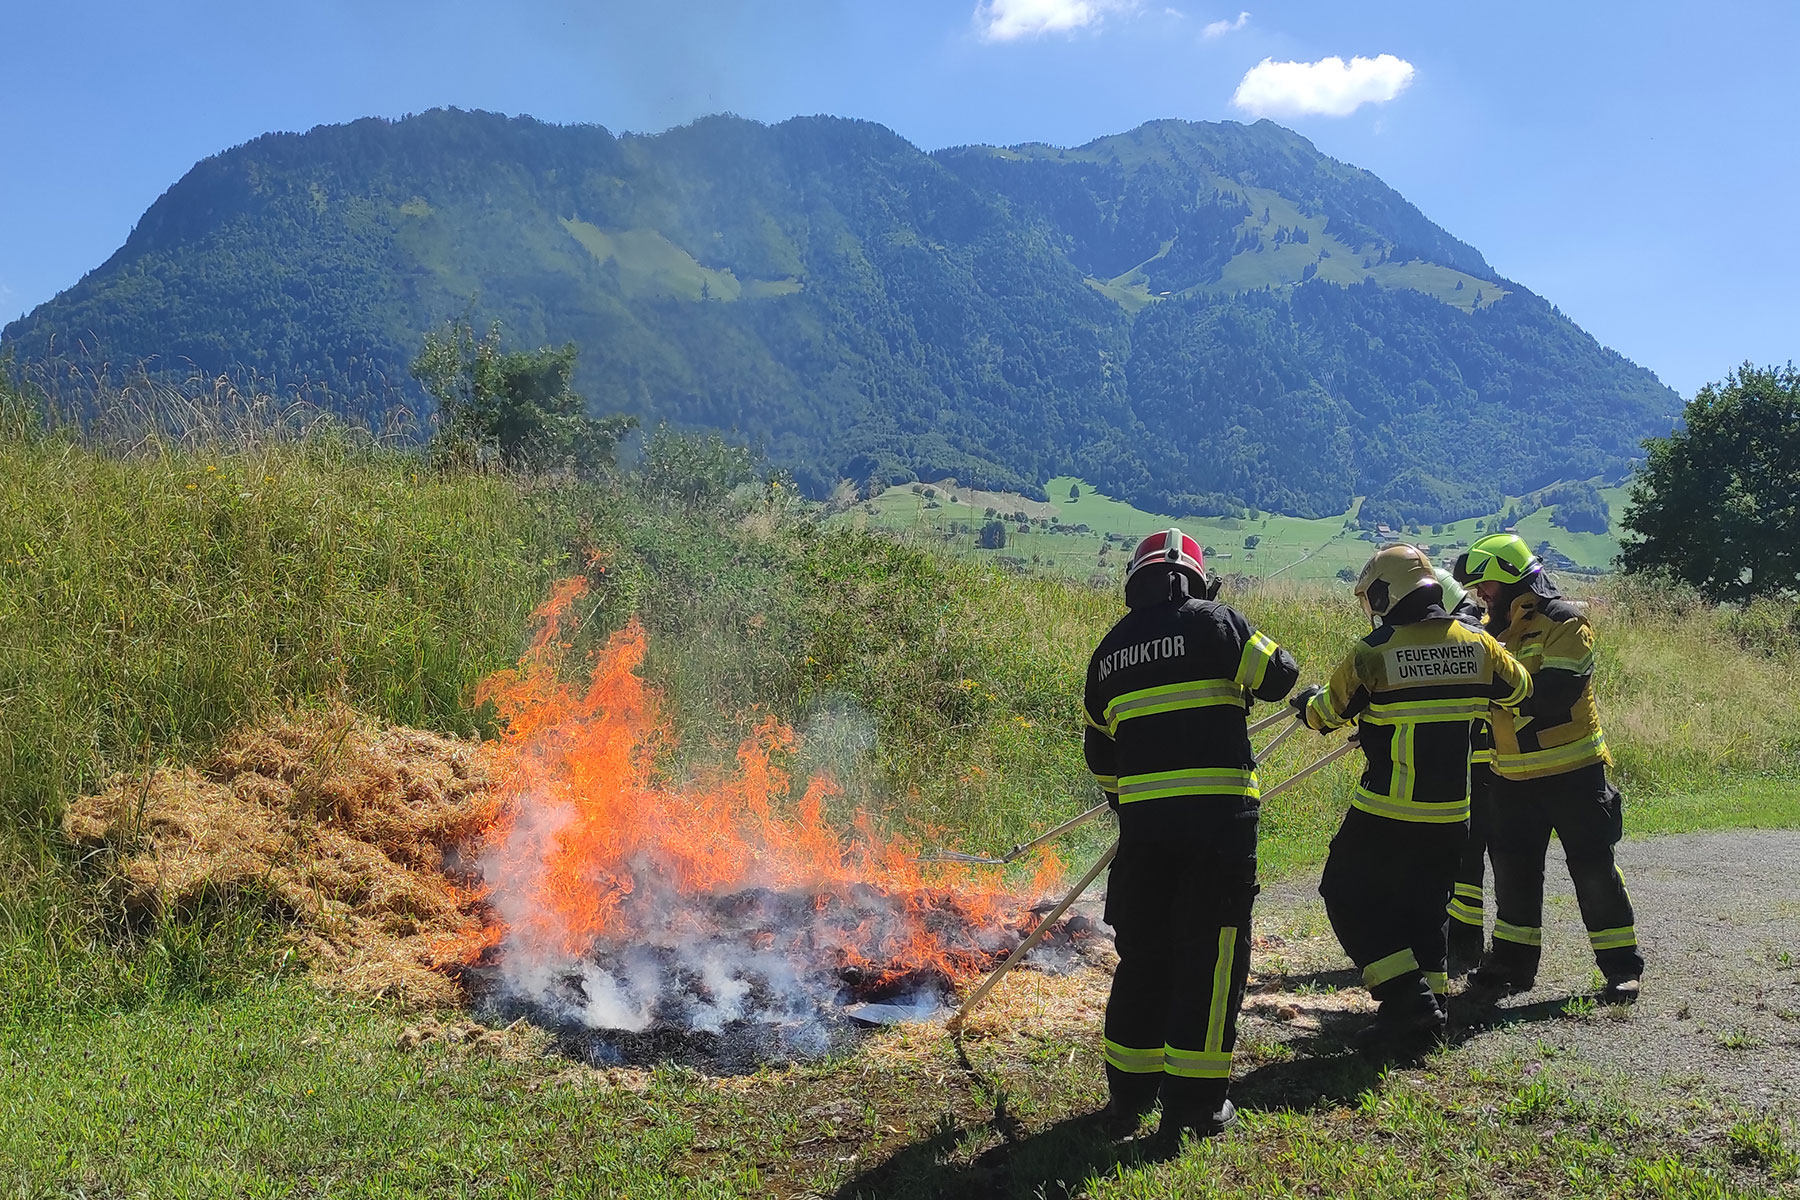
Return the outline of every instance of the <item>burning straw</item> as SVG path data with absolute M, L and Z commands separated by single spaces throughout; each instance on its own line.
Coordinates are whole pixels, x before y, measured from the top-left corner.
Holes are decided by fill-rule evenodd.
M 496 922 L 478 973 L 504 1010 L 519 1006 L 554 1024 L 628 1034 L 721 1035 L 758 1040 L 757 1057 L 807 1057 L 827 1049 L 840 1005 L 874 1000 L 918 1012 L 935 1007 L 952 987 L 991 968 L 1034 924 L 1018 900 L 961 868 L 921 866 L 916 846 L 901 837 L 881 837 L 865 817 L 847 837 L 825 820 L 832 783 L 816 777 L 797 792 L 778 762 L 795 748 L 793 734 L 775 720 L 765 720 L 738 750 L 736 772 L 677 785 L 657 778 L 653 760 L 676 739 L 639 674 L 645 635 L 635 624 L 614 635 L 581 684 L 567 682 L 563 628 L 585 585 L 572 579 L 540 611 L 541 629 L 518 669 L 494 677 L 482 690 L 505 720 L 506 734 L 489 752 L 501 804 L 479 860 Z
M 112 851 L 115 885 L 129 910 L 152 920 L 246 897 L 277 910 L 323 983 L 436 1007 L 470 1002 L 591 1038 L 582 1047 L 596 1057 L 682 1058 L 718 1066 L 812 1057 L 841 1042 L 848 1017 L 880 1005 L 884 1020 L 931 1012 L 958 986 L 988 971 L 1037 924 L 1026 904 L 968 866 L 921 864 L 912 841 L 880 834 L 866 817 L 843 832 L 826 819 L 833 784 L 816 777 L 798 789 L 780 765 L 796 748 L 791 730 L 765 719 L 738 750 L 736 768 L 681 784 L 660 778 L 654 764 L 676 745 L 655 693 L 638 676 L 646 637 L 635 623 L 616 634 L 590 664 L 570 664 L 563 630 L 586 585 L 570 580 L 539 611 L 540 628 L 518 667 L 490 678 L 479 695 L 496 706 L 505 734 L 481 746 L 406 728 L 383 728 L 343 707 L 288 717 L 236 735 L 198 767 L 113 778 L 102 792 L 71 804 L 63 823 L 72 840 Z M 1092 924 L 1077 917 L 1051 939 L 1050 957 L 1067 950 Z M 1061 867 L 1050 858 L 1031 890 L 1041 892 Z

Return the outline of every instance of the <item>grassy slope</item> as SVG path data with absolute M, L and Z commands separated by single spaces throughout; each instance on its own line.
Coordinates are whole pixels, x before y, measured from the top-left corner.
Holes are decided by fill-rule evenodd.
M 994 500 L 969 503 L 964 492 L 940 488 L 933 499 L 904 486 L 889 488 L 849 514 L 851 523 L 903 533 L 982 556 L 1013 557 L 1078 579 L 1115 574 L 1129 546 L 1107 545 L 1104 534 L 1115 533 L 1135 539 L 1176 522 L 1225 556 L 1211 560 L 1220 572 L 1304 580 L 1331 580 L 1344 570 L 1357 571 L 1375 547 L 1344 528 L 1357 509 L 1333 518 L 1311 519 L 1265 514 L 1255 519 L 1176 517 L 1146 512 L 1095 491 L 1084 481 L 1067 476 L 1050 479 L 1045 490 L 1063 526 L 1089 525 L 1088 533 L 1054 532 L 1036 523 L 1024 534 L 1009 523 L 1007 548 L 997 553 L 976 548 L 976 534 Z M 1517 529 L 1534 546 L 1546 540 L 1580 566 L 1607 569 L 1619 551 L 1616 533 L 1575 533 L 1552 524 L 1554 506 L 1537 510 L 1519 520 Z M 1429 526 L 1405 531 L 1408 538 L 1444 547 L 1471 542 L 1484 532 L 1491 515 L 1442 525 L 1436 534 Z M 1616 517 L 1622 509 L 1625 487 L 1600 490 Z M 1255 549 L 1247 549 L 1243 541 L 1252 534 L 1260 539 Z M 950 527 L 960 522 L 972 531 L 956 535 Z M 1076 501 L 1067 499 L 1072 485 L 1081 493 Z
M 972 1048 L 969 1071 L 940 1040 L 781 1074 L 745 1091 L 661 1072 L 640 1093 L 544 1057 L 489 1057 L 436 1046 L 407 1057 L 392 1050 L 401 1018 L 378 1007 L 321 997 L 271 971 L 277 949 L 258 913 L 231 910 L 135 931 L 122 924 L 93 872 L 74 870 L 39 833 L 63 797 L 110 767 L 187 755 L 230 722 L 331 690 L 389 718 L 468 729 L 467 683 L 511 654 L 547 581 L 596 552 L 606 569 L 591 637 L 635 611 L 652 627 L 651 673 L 667 688 L 694 757 L 728 753 L 754 699 L 814 733 L 808 760 L 845 778 L 846 803 L 903 828 L 926 822 L 963 847 L 1003 847 L 1090 802 L 1075 735 L 1075 692 L 1088 648 L 1117 612 L 1115 593 L 1024 577 L 874 537 L 822 537 L 780 500 L 695 511 L 619 490 L 525 493 L 502 480 L 419 478 L 410 459 L 319 444 L 224 453 L 178 450 L 123 462 L 62 445 L 0 446 L 0 669 L 5 672 L 0 791 L 14 807 L 0 847 L 0 1170 L 32 1194 L 291 1194 L 297 1181 L 350 1194 L 756 1194 L 836 1187 L 892 1156 L 866 1190 L 925 1196 L 962 1177 L 937 1161 L 1017 1127 L 1048 1180 L 1102 1173 L 1095 1194 L 1178 1195 L 1225 1171 L 1251 1194 L 1285 1195 L 1304 1177 L 1372 1195 L 1408 1195 L 1446 1180 L 1451 1195 L 1496 1177 L 1525 1188 L 1579 1177 L 1587 1194 L 1686 1195 L 1724 1161 L 1619 1108 L 1613 1135 L 1565 1105 L 1543 1120 L 1540 1080 L 1525 1069 L 1471 1080 L 1451 1062 L 1424 1075 L 1352 1081 L 1313 1111 L 1254 1115 L 1243 1139 L 1113 1173 L 1103 1149 L 1057 1123 L 1099 1099 L 1091 1020 Z M 1790 651 L 1745 653 L 1709 611 L 1659 608 L 1620 590 L 1600 606 L 1603 688 L 1634 831 L 1800 822 L 1789 792 L 1800 738 L 1800 688 Z M 1359 630 L 1344 590 L 1282 581 L 1234 599 L 1321 678 Z M 1314 867 L 1342 811 L 1348 766 L 1269 804 L 1264 862 L 1271 876 Z M 1319 740 L 1292 738 L 1267 773 L 1271 781 L 1311 759 Z M 1096 825 L 1061 848 L 1071 863 L 1095 852 L 1107 834 Z M 1776 1134 L 1776 1138 L 1766 1177 L 1792 1161 Z

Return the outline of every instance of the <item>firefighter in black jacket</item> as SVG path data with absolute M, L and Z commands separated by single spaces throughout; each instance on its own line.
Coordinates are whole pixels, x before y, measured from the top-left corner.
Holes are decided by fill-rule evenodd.
M 1120 846 L 1109 876 L 1105 920 L 1114 928 L 1119 959 L 1105 1015 L 1105 1056 L 1113 1119 L 1132 1124 L 1162 1098 L 1162 1136 L 1221 1131 L 1235 1116 L 1227 1096 L 1237 1016 L 1247 978 L 1256 870 L 1259 791 L 1245 720 L 1252 699 L 1281 700 L 1299 677 L 1294 659 L 1232 608 L 1215 600 L 1219 584 L 1207 581 L 1200 545 L 1174 528 L 1144 539 L 1130 560 L 1125 585 L 1126 613 L 1091 655 L 1084 695 L 1087 764 L 1119 814 Z
M 1367 764 L 1338 834 L 1334 837 L 1319 888 L 1334 930 L 1380 1008 L 1375 1023 L 1361 1040 L 1372 1046 L 1441 1036 L 1447 1023 L 1440 1003 L 1447 987 L 1446 908 L 1467 835 L 1471 725 L 1494 705 L 1515 709 L 1531 691 L 1530 675 L 1493 638 L 1452 618 L 1442 606 L 1443 593 L 1426 555 L 1416 547 L 1401 545 L 1382 549 L 1364 565 L 1355 592 L 1376 627 L 1339 665 L 1327 688 L 1309 688 L 1291 701 L 1309 725 L 1323 733 L 1355 720 Z
M 1465 994 L 1478 1003 L 1533 987 L 1541 953 L 1544 868 L 1548 841 L 1554 832 L 1561 844 L 1596 963 L 1605 979 L 1604 998 L 1626 1002 L 1637 999 L 1644 962 L 1636 938 L 1634 910 L 1613 851 L 1622 834 L 1622 800 L 1604 773 L 1610 760 L 1593 693 L 1594 636 L 1583 611 L 1562 597 L 1524 541 L 1514 534 L 1494 534 L 1477 540 L 1458 564 L 1458 575 L 1480 593 L 1487 609 L 1486 629 L 1531 669 L 1535 694 L 1518 715 L 1494 712 L 1494 825 L 1490 839 L 1497 913 L 1492 946 Z

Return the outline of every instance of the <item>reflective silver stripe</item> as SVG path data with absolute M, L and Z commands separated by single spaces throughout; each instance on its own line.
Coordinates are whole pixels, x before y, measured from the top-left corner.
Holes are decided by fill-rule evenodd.
M 1597 951 L 1635 946 L 1637 942 L 1634 925 L 1611 929 L 1589 932 L 1589 938 L 1592 949 Z
M 1538 948 L 1542 943 L 1542 927 L 1525 927 L 1513 925 L 1505 922 L 1497 921 L 1495 925 L 1493 935 L 1495 939 Z
M 1182 771 L 1173 771 L 1120 777 L 1118 793 L 1121 803 L 1137 800 L 1187 795 L 1241 795 L 1254 798 L 1259 796 L 1255 772 L 1232 768 L 1198 768 Z
M 1591 651 L 1581 658 L 1576 659 L 1544 657 L 1540 669 L 1544 670 L 1555 669 L 1565 670 L 1577 675 L 1591 673 L 1595 665 L 1595 654 Z
M 1218 1052 L 1222 1050 L 1225 1027 L 1229 1016 L 1229 1004 L 1237 927 L 1227 926 L 1221 928 L 1218 941 L 1210 1007 L 1204 1047 L 1207 1052 Z
M 1593 733 L 1577 741 L 1536 751 L 1506 752 L 1496 750 L 1494 768 L 1503 775 L 1510 776 L 1529 771 L 1541 771 L 1561 767 L 1571 767 L 1603 759 L 1606 754 L 1603 730 L 1596 729 Z
M 1443 700 L 1401 701 L 1369 704 L 1362 719 L 1373 723 L 1396 724 L 1403 722 L 1444 722 L 1472 720 L 1486 715 L 1491 705 L 1487 699 L 1445 699 Z
M 1188 1078 L 1228 1078 L 1230 1073 L 1231 1052 L 1222 1051 L 1192 1051 L 1164 1046 L 1164 1070 L 1167 1074 Z
M 1352 806 L 1375 815 L 1397 820 L 1419 823 L 1453 823 L 1468 819 L 1471 804 L 1465 796 L 1461 801 L 1439 803 L 1402 800 L 1377 795 L 1359 786 L 1352 798 Z
M 1389 955 L 1364 967 L 1362 973 L 1365 987 L 1373 988 L 1391 980 L 1420 969 L 1415 954 L 1410 947 Z
M 1274 641 L 1259 631 L 1254 633 L 1242 653 L 1235 681 L 1240 684 L 1253 690 L 1264 682 L 1268 666 L 1280 648 Z
M 1127 1047 L 1108 1039 L 1104 1039 L 1106 1063 L 1125 1073 L 1137 1074 L 1160 1073 L 1163 1068 L 1164 1053 L 1162 1048 L 1141 1048 Z
M 1452 899 L 1447 906 L 1447 912 L 1450 917 L 1458 922 L 1480 928 L 1483 923 L 1483 910 L 1478 906 L 1471 906 L 1461 899 Z
M 1121 721 L 1134 717 L 1179 710 L 1213 706 L 1227 706 L 1248 709 L 1242 690 L 1234 681 L 1208 680 L 1198 682 L 1168 685 L 1126 693 L 1113 699 L 1107 706 L 1104 714 L 1109 732 L 1115 731 Z

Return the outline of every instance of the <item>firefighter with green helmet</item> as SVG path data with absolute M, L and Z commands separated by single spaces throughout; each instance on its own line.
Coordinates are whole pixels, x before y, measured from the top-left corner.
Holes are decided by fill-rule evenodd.
M 1491 814 L 1492 734 L 1485 716 L 1473 722 L 1469 788 L 1470 810 L 1468 839 L 1464 847 L 1447 910 L 1450 974 L 1466 974 L 1477 966 L 1485 948 L 1483 889 Z M 1450 571 L 1438 567 L 1433 571 L 1444 591 L 1444 607 L 1456 619 L 1478 630 L 1483 627 L 1483 614 L 1478 597 L 1466 590 Z
M 1533 987 L 1541 955 L 1545 856 L 1552 833 L 1560 840 L 1594 957 L 1606 982 L 1605 999 L 1635 1000 L 1644 964 L 1637 941 L 1633 908 L 1613 851 L 1622 834 L 1622 801 L 1605 774 L 1611 762 L 1594 698 L 1594 634 L 1583 611 L 1561 595 L 1523 539 L 1514 534 L 1492 534 L 1477 540 L 1457 562 L 1456 577 L 1479 594 L 1487 611 L 1486 630 L 1525 664 L 1533 679 L 1533 696 L 1516 714 L 1497 708 L 1492 715 L 1494 781 L 1490 848 L 1497 908 L 1492 946 L 1471 980 L 1468 996 L 1479 1003 Z
M 1404 1043 L 1441 1037 L 1447 1024 L 1442 1002 L 1447 988 L 1446 907 L 1467 836 L 1471 726 L 1495 705 L 1503 712 L 1515 708 L 1531 693 L 1530 675 L 1493 637 L 1451 616 L 1428 557 L 1417 546 L 1397 545 L 1382 549 L 1364 565 L 1355 592 L 1375 627 L 1336 668 L 1327 687 L 1300 692 L 1290 700 L 1308 726 L 1325 733 L 1355 720 L 1367 764 L 1331 848 L 1319 887 L 1334 931 L 1380 1007 L 1374 1024 L 1361 1039 L 1369 1047 L 1402 1049 Z

